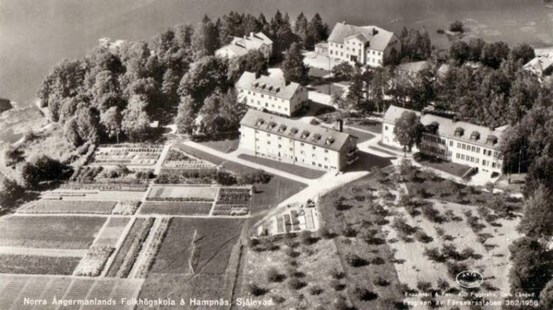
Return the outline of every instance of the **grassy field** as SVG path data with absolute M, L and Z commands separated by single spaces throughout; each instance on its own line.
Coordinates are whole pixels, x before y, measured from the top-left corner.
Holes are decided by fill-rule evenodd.
M 214 187 L 202 186 L 154 186 L 148 195 L 148 199 L 154 200 L 158 198 L 162 199 L 165 198 L 187 198 L 200 199 L 208 201 L 213 201 L 217 193 L 218 189 Z
M 110 218 L 101 233 L 96 239 L 94 245 L 104 245 L 114 247 L 121 236 L 123 232 L 130 220 L 130 218 Z
M 19 255 L 0 255 L 0 273 L 29 274 L 41 274 L 64 275 L 71 275 L 81 258 L 79 257 L 51 257 L 41 256 Z
M 240 154 L 238 157 L 242 159 L 263 165 L 280 170 L 309 179 L 315 179 L 319 178 L 324 175 L 327 171 L 323 171 L 300 166 L 278 161 L 260 157 L 256 157 L 251 155 L 245 154 Z
M 212 163 L 216 165 L 218 165 L 224 162 L 225 162 L 225 160 L 217 156 L 201 151 L 189 146 L 182 144 L 177 144 L 173 146 L 177 149 L 196 157 L 207 161 Z
M 117 202 L 113 201 L 88 201 L 66 200 L 40 200 L 32 202 L 21 208 L 16 212 L 21 213 L 59 213 L 70 214 L 74 213 L 77 214 L 81 213 L 86 214 L 110 214 Z
M 92 299 L 96 298 L 106 300 L 111 297 L 117 299 L 117 306 L 98 306 L 94 307 L 86 306 L 80 309 L 100 309 L 111 308 L 132 310 L 134 307 L 124 306 L 119 303 L 121 297 L 130 298 L 136 298 L 140 289 L 142 284 L 142 280 L 112 279 L 107 278 L 85 279 L 76 279 L 67 277 L 22 275 L 15 276 L 9 275 L 0 275 L 0 309 L 27 309 L 32 308 L 23 303 L 24 298 L 35 299 L 46 299 L 49 305 L 34 307 L 41 309 L 56 309 L 57 305 L 51 304 L 53 298 L 61 299 L 65 296 L 67 300 L 71 298 L 82 299 L 86 297 Z M 75 309 L 80 308 L 69 306 L 60 308 Z
M 105 221 L 105 218 L 97 217 L 88 217 L 68 216 L 64 217 L 46 216 L 37 217 L 29 216 L 15 216 L 7 218 L 0 219 L 0 246 L 18 246 L 48 248 L 73 249 L 86 249 L 92 242 L 96 234 Z
M 170 225 L 166 236 L 150 272 L 155 273 L 186 274 L 192 272 L 189 267 L 194 231 L 197 231 L 194 255 L 196 262 L 193 264 L 195 273 L 208 274 L 222 274 L 226 269 L 227 262 L 229 258 L 231 247 L 236 242 L 241 230 L 241 225 L 244 221 L 231 219 L 196 219 L 174 218 Z
M 381 228 L 385 221 L 385 213 L 380 205 L 374 201 L 374 191 L 381 186 L 373 178 L 369 176 L 342 187 L 322 197 L 320 201 L 321 214 L 326 228 L 335 234 L 334 240 L 337 247 L 338 253 L 344 267 L 348 285 L 346 289 L 347 294 L 355 307 L 359 309 L 391 309 L 395 304 L 403 299 L 403 293 L 399 288 L 399 280 L 393 264 L 393 253 L 388 244 L 384 242 L 385 234 Z M 367 290 L 377 295 L 369 300 L 363 300 L 357 297 L 353 298 L 355 290 L 359 288 Z
M 239 141 L 238 137 L 233 139 L 227 139 L 215 141 L 211 141 L 199 142 L 201 144 L 221 152 L 225 153 L 229 153 L 237 149 L 239 145 Z
M 140 214 L 152 214 L 175 215 L 208 215 L 212 207 L 212 203 L 190 202 L 157 202 L 149 201 L 144 204 L 140 210 Z
M 127 235 L 115 257 L 107 273 L 107 277 L 127 277 L 140 251 L 154 220 L 153 218 L 137 218 Z

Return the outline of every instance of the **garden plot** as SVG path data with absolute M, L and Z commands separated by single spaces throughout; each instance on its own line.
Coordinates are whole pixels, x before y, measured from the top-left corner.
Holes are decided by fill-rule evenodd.
M 156 219 L 151 229 L 147 239 L 144 241 L 144 245 L 130 273 L 129 277 L 136 278 L 145 278 L 147 273 L 151 266 L 159 249 L 164 238 L 170 223 L 171 218 L 156 218 Z
M 201 186 L 184 186 L 171 185 L 167 186 L 153 186 L 146 200 L 153 201 L 200 201 L 207 202 L 214 201 L 216 197 L 219 190 L 217 187 Z
M 34 201 L 18 209 L 17 213 L 36 213 L 40 214 L 49 213 L 58 213 L 69 214 L 73 213 L 77 214 L 81 213 L 88 214 L 110 214 L 117 203 L 113 201 L 89 201 L 67 200 L 53 200 L 41 199 L 43 200 Z
M 69 182 L 61 184 L 60 190 L 58 190 L 47 192 L 43 192 L 43 196 L 54 198 L 61 198 L 59 197 L 68 198 L 74 196 L 84 196 L 98 194 L 99 191 L 115 191 L 138 192 L 143 192 L 147 190 L 149 184 L 141 183 L 113 183 L 115 182 L 107 183 L 88 183 Z
M 40 248 L 75 249 L 86 249 L 94 240 L 95 236 L 105 222 L 105 218 L 88 216 L 84 217 L 78 216 L 12 216 L 0 219 L 0 246 L 10 246 Z
M 118 186 L 104 190 L 90 191 L 92 190 L 73 190 L 67 189 L 52 191 L 43 196 L 43 200 L 50 200 L 59 201 L 62 199 L 65 201 L 91 201 L 116 202 L 122 200 L 131 200 L 138 201 L 142 199 L 148 186 L 146 185 L 141 185 L 140 190 L 128 190 Z
M 479 216 L 474 206 L 451 203 L 432 200 L 427 200 L 431 207 L 423 207 L 422 214 L 410 212 L 404 208 L 397 208 L 397 212 L 390 218 L 390 223 L 386 225 L 388 243 L 395 252 L 396 261 L 395 265 L 400 281 L 413 289 L 422 287 L 446 290 L 450 287 L 459 287 L 455 282 L 455 277 L 460 271 L 473 270 L 480 272 L 484 278 L 484 284 L 480 287 L 481 291 L 494 292 L 508 292 L 510 288 L 508 276 L 511 267 L 509 259 L 510 255 L 508 248 L 512 241 L 520 237 L 517 231 L 518 219 L 512 220 L 498 219 L 489 223 Z M 492 297 L 487 298 L 493 300 L 500 300 L 498 293 L 497 298 Z M 401 225 L 397 218 L 401 218 Z
M 285 209 L 285 212 L 281 214 L 276 216 L 273 222 L 273 226 L 269 228 L 270 234 L 278 234 L 294 232 L 306 231 L 315 231 L 318 229 L 317 216 L 316 210 L 313 208 L 300 208 L 292 210 Z
M 110 217 L 98 236 L 94 242 L 94 246 L 102 246 L 115 247 L 122 234 L 123 234 L 126 228 L 129 224 L 130 218 L 122 217 Z
M 92 165 L 102 165 L 114 166 L 118 165 L 139 166 L 152 166 L 156 164 L 163 150 L 162 147 L 151 147 L 99 147 L 94 154 Z
M 168 154 L 163 164 L 163 168 L 190 170 L 215 169 L 216 165 L 206 161 L 198 159 L 187 154 L 181 151 L 175 149 L 171 149 Z
M 175 215 L 203 215 L 208 216 L 213 206 L 213 202 L 185 202 L 175 201 L 169 202 L 151 201 L 147 201 L 140 210 L 140 214 L 144 214 Z
M 52 276 L 14 275 L 0 275 L 0 309 L 20 310 L 25 309 L 65 309 L 65 307 L 51 303 L 54 298 L 67 300 L 72 299 L 95 299 L 107 300 L 114 297 L 116 303 L 116 307 L 110 306 L 83 306 L 82 308 L 78 305 L 69 306 L 66 308 L 83 309 L 104 309 L 108 308 L 121 309 L 133 309 L 133 306 L 124 305 L 120 303 L 120 298 L 132 299 L 137 297 L 144 280 L 113 279 L 107 278 L 88 279 Z M 45 299 L 48 304 L 33 307 L 24 304 L 24 298 L 36 300 L 41 299 Z
M 250 211 L 251 202 L 252 198 L 252 192 L 251 187 L 243 188 L 221 188 L 212 214 L 215 215 L 226 215 L 237 216 L 248 215 Z
M 0 257 L 0 273 L 19 274 L 41 274 L 64 275 L 70 275 L 78 264 L 81 259 L 80 257 L 58 257 L 29 255 L 18 255 L 2 254 Z

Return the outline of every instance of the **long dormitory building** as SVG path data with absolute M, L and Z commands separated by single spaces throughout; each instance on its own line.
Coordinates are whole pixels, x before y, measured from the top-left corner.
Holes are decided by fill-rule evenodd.
M 401 147 L 394 134 L 395 121 L 405 112 L 414 112 L 420 116 L 420 121 L 425 128 L 419 148 L 420 152 L 425 154 L 434 156 L 438 158 L 476 168 L 484 172 L 496 175 L 501 175 L 503 166 L 503 158 L 499 150 L 500 141 L 501 137 L 507 126 L 492 129 L 490 128 L 435 115 L 428 113 L 422 113 L 394 106 L 390 106 L 383 117 L 382 140 L 383 143 L 395 147 Z
M 241 127 L 240 148 L 250 154 L 256 156 L 327 171 L 341 171 L 351 164 L 358 158 L 357 151 L 357 137 L 350 135 L 339 130 L 313 125 L 300 121 L 274 115 L 256 110 L 250 109 L 241 121 Z

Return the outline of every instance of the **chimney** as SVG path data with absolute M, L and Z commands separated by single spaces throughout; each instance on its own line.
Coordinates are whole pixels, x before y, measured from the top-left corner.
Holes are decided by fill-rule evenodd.
M 285 79 L 285 86 L 286 86 L 290 85 L 290 81 L 287 79 Z
M 260 71 L 256 71 L 255 74 L 255 79 L 259 79 L 261 76 L 261 72 Z
M 251 36 L 253 39 L 254 35 L 254 32 L 250 32 L 249 36 L 250 34 L 250 38 Z
M 373 36 L 377 34 L 378 34 L 378 30 L 375 28 L 373 28 Z
M 343 132 L 343 119 L 337 119 L 335 122 L 335 126 L 334 124 L 335 129 L 339 131 L 339 132 Z

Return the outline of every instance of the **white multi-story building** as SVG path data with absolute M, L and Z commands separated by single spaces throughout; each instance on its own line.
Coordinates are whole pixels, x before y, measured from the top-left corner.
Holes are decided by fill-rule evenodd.
M 294 120 L 250 109 L 241 121 L 241 127 L 240 148 L 244 151 L 255 156 L 264 157 L 275 160 L 298 165 L 306 166 L 317 169 L 331 171 L 341 171 L 357 159 L 357 142 L 358 138 L 338 130 L 312 125 L 299 120 Z
M 271 57 L 273 50 L 273 41 L 261 32 L 255 33 L 251 32 L 249 36 L 239 37 L 233 37 L 231 43 L 222 47 L 215 51 L 215 55 L 218 57 L 230 59 L 230 58 L 237 57 L 245 55 L 250 51 L 257 50 L 261 52 L 267 60 Z
M 394 53 L 400 54 L 401 50 L 401 42 L 397 36 L 392 32 L 388 31 L 376 26 L 356 26 L 347 24 L 343 22 L 335 25 L 328 39 L 328 55 L 335 63 L 346 61 L 352 64 L 356 63 L 373 67 L 378 67 L 383 66 L 385 58 Z
M 265 75 L 248 72 L 244 72 L 236 84 L 238 100 L 245 103 L 251 108 L 267 111 L 287 116 L 291 116 L 299 109 L 308 102 L 308 92 L 306 88 L 297 83 L 288 81 L 284 78 L 281 70 L 271 70 L 270 75 Z
M 465 122 L 457 121 L 447 118 L 427 113 L 422 113 L 394 106 L 390 106 L 383 117 L 382 130 L 382 142 L 388 145 L 401 148 L 401 146 L 396 139 L 394 132 L 395 122 L 404 112 L 414 112 L 420 116 L 420 122 L 425 128 L 420 146 L 418 150 L 422 153 L 434 156 L 438 158 L 476 168 L 481 171 L 496 175 L 502 174 L 503 159 L 499 149 L 500 140 L 502 134 L 507 127 L 505 126 L 493 129 Z

